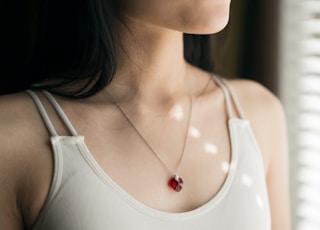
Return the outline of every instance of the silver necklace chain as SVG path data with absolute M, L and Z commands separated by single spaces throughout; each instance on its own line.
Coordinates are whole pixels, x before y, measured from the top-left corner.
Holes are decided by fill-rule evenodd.
M 116 100 L 106 91 L 107 94 L 111 99 L 113 103 L 119 110 L 124 117 L 140 138 L 144 143 L 157 158 L 166 169 L 174 176 L 178 176 L 181 167 L 187 141 L 188 137 L 189 130 L 191 117 L 192 113 L 192 104 L 193 104 L 191 95 L 189 95 L 190 103 L 189 115 L 188 117 L 187 126 L 185 132 L 184 140 L 181 153 L 180 156 L 177 170 L 175 172 L 167 166 L 167 165 L 160 157 L 142 134 L 137 128 L 134 124 L 132 120 L 127 114 Z

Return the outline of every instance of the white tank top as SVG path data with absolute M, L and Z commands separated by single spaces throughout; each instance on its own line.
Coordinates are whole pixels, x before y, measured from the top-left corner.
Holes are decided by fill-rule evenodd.
M 138 201 L 116 184 L 101 168 L 90 153 L 84 142 L 84 137 L 77 134 L 71 123 L 53 96 L 49 92 L 44 92 L 68 128 L 72 136 L 59 136 L 55 130 L 46 112 L 37 95 L 31 91 L 26 91 L 32 96 L 51 135 L 54 159 L 54 172 L 52 184 L 46 201 L 32 230 L 130 230 L 134 229 L 141 230 L 271 230 L 271 224 L 270 211 L 263 163 L 262 157 L 252 132 L 249 121 L 245 119 L 236 97 L 228 84 L 218 78 L 213 78 L 223 91 L 225 96 L 229 119 L 228 123 L 231 146 L 231 164 L 226 180 L 217 194 L 205 204 L 191 211 L 180 213 L 168 213 L 151 208 Z M 232 103 L 241 117 L 237 118 L 234 114 Z

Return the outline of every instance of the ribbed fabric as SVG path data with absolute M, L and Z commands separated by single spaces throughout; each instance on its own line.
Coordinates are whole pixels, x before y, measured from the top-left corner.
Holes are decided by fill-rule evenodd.
M 31 91 L 27 91 L 32 96 L 46 125 L 52 136 L 51 141 L 53 147 L 54 163 L 54 176 L 47 200 L 32 230 L 130 230 L 134 229 L 143 230 L 271 230 L 271 224 L 270 211 L 263 163 L 262 158 L 251 129 L 249 121 L 244 118 L 244 114 L 231 88 L 222 80 L 214 77 L 214 79 L 224 92 L 226 100 L 229 119 L 228 123 L 231 145 L 231 161 L 228 175 L 222 187 L 216 195 L 209 202 L 194 210 L 181 213 L 168 213 L 151 208 L 138 201 L 120 187 L 103 171 L 90 153 L 84 142 L 84 137 L 78 135 L 70 122 L 53 96 L 45 92 L 51 103 L 74 136 L 58 136 L 48 116 L 36 94 Z M 232 102 L 241 118 L 236 118 L 234 114 Z

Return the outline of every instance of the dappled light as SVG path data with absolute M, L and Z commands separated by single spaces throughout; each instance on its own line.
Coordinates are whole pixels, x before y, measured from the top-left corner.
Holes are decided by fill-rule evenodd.
M 212 144 L 208 144 L 210 143 L 204 145 L 204 149 L 206 153 L 214 155 L 218 153 L 218 149 L 216 145 Z
M 199 130 L 200 129 L 198 129 L 194 127 L 190 127 L 189 130 L 189 135 L 192 137 L 197 139 L 200 138 L 201 134 Z
M 169 116 L 174 119 L 178 121 L 182 121 L 184 117 L 185 113 L 184 115 L 184 110 L 182 106 L 180 104 L 176 104 L 176 106 L 175 104 L 169 112 Z
M 256 201 L 259 208 L 264 209 L 265 207 L 265 205 L 262 198 L 258 193 L 256 196 Z
M 225 161 L 223 161 L 221 165 L 221 170 L 222 168 L 223 172 L 228 173 L 230 169 L 230 163 Z
M 242 184 L 246 186 L 251 187 L 253 185 L 253 181 L 252 177 L 246 174 L 242 174 L 241 179 Z

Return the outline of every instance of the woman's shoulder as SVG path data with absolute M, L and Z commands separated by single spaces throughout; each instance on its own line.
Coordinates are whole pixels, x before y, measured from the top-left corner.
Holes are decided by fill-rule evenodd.
M 216 81 L 209 81 L 208 85 L 208 78 L 213 79 L 220 78 L 227 82 L 235 93 L 236 97 L 239 98 L 240 103 L 244 110 L 248 112 L 245 113 L 260 112 L 260 108 L 270 108 L 274 112 L 282 112 L 282 106 L 280 100 L 268 89 L 260 83 L 252 80 L 241 78 L 226 78 L 226 77 L 213 74 L 192 66 L 191 68 L 192 72 L 196 79 L 192 83 L 195 88 L 198 88 L 198 92 L 207 92 L 213 95 L 220 87 L 216 84 L 209 84 Z
M 262 84 L 256 81 L 247 79 L 226 79 L 226 80 L 231 87 L 235 90 L 237 95 L 242 98 L 248 100 L 250 100 L 254 99 L 259 101 L 260 100 L 271 103 L 278 103 L 280 102 L 277 96 Z
M 1 138 L 0 139 L 0 143 L 2 147 L 10 145 L 10 146 L 13 151 L 14 147 L 12 142 L 16 142 L 22 133 L 25 133 L 25 130 L 29 125 L 27 121 L 28 120 L 27 116 L 30 116 L 30 108 L 31 102 L 24 93 L 18 93 L 14 94 L 2 95 L 0 97 L 0 134 Z M 4 153 L 4 147 L 0 152 Z
M 1 156 L 0 164 L 0 168 L 10 170 L 2 174 L 1 172 L 0 175 L 16 176 L 26 167 L 22 167 L 27 163 L 31 153 L 32 153 L 31 149 L 34 142 L 34 131 L 37 127 L 35 124 L 33 117 L 37 115 L 31 100 L 25 93 L 15 93 L 17 94 L 4 95 L 0 96 L 0 158 Z M 15 171 L 15 173 L 9 173 L 9 171 Z
M 48 140 L 48 138 L 43 138 L 49 136 L 47 131 L 41 120 L 41 118 L 33 101 L 25 92 L 15 93 L 17 94 L 1 95 L 0 99 L 0 156 L 5 156 L 9 159 L 17 158 L 22 159 L 31 157 L 38 151 L 33 151 L 36 147 L 36 141 L 40 144 L 44 142 L 45 139 Z M 10 162 L 18 164 L 22 160 L 20 160 Z
M 266 118 L 267 121 L 272 118 L 276 119 L 283 115 L 283 107 L 281 102 L 279 98 L 272 92 L 260 83 L 252 80 L 244 79 L 228 79 L 227 81 L 235 93 L 236 97 L 239 99 L 241 107 L 245 113 L 249 118 L 256 119 L 260 120 Z
M 37 117 L 37 112 L 33 103 L 30 97 L 25 93 L 22 92 L 13 94 L 3 95 L 0 96 L 0 137 L 1 135 L 0 141 L 7 140 L 4 144 L 7 143 L 13 150 L 12 142 L 22 141 L 24 138 L 22 137 L 29 137 L 28 133 L 33 132 L 35 117 Z M 20 143 L 16 143 L 17 146 Z
M 34 214 L 33 202 L 32 197 L 37 196 L 41 196 L 35 189 L 39 187 L 39 182 L 42 179 L 43 175 L 50 178 L 49 172 L 51 163 L 51 156 L 49 150 L 48 134 L 45 128 L 37 110 L 32 100 L 27 94 L 22 92 L 14 94 L 0 96 L 0 183 L 0 187 L 5 189 L 0 189 L 0 203 L 4 206 L 0 211 L 0 227 L 2 230 L 1 219 L 7 220 L 3 223 L 11 229 L 15 229 L 14 227 L 17 223 L 21 223 L 22 219 L 28 220 L 30 215 Z M 41 170 L 46 166 L 49 170 Z M 22 217 L 22 212 L 26 215 Z

